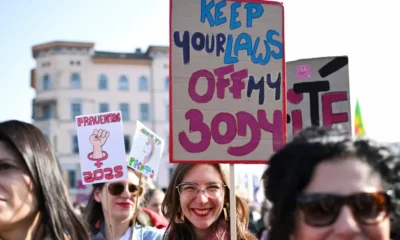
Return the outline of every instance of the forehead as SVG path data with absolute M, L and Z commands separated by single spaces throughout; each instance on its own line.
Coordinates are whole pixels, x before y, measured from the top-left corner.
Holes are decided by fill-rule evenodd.
M 318 164 L 314 171 L 312 178 L 305 190 L 306 193 L 321 192 L 327 193 L 348 194 L 359 192 L 365 192 L 378 191 L 382 190 L 382 182 L 380 176 L 374 172 L 371 166 L 357 158 L 353 157 L 346 158 L 330 161 L 326 161 Z
M 3 161 L 8 161 L 19 164 L 20 165 L 22 164 L 22 160 L 18 152 L 10 145 L 4 141 L 0 140 L 0 160 Z
M 192 182 L 198 184 L 205 184 L 211 182 L 222 182 L 222 178 L 221 175 L 214 166 L 210 165 L 202 164 L 201 165 L 197 165 L 195 166 L 187 172 L 185 174 L 183 178 L 182 182 Z

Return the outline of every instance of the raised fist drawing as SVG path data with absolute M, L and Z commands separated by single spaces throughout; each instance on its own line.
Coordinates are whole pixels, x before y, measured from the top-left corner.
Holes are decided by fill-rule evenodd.
M 108 156 L 106 152 L 103 152 L 102 147 L 106 142 L 110 134 L 108 131 L 100 129 L 99 130 L 95 129 L 93 132 L 93 133 L 89 138 L 90 143 L 93 145 L 93 152 L 88 156 L 90 160 L 105 160 L 107 157 Z

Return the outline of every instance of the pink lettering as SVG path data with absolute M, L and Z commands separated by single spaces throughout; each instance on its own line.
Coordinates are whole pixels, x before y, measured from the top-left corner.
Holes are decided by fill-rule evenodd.
M 242 81 L 248 77 L 248 71 L 247 69 L 243 69 L 243 70 L 238 71 L 231 74 L 231 79 L 233 83 L 231 87 L 229 89 L 230 93 L 232 93 L 234 99 L 241 99 L 241 95 L 242 91 L 246 87 L 244 82 Z
M 225 78 L 225 75 L 230 73 L 234 71 L 234 65 L 230 65 L 222 67 L 221 67 L 214 70 L 214 72 L 217 77 L 217 84 L 216 82 L 217 88 L 217 97 L 220 99 L 224 99 L 225 92 L 225 88 L 229 86 L 230 85 L 230 81 L 229 78 Z
M 211 133 L 212 137 L 216 143 L 221 144 L 227 144 L 231 142 L 235 138 L 237 130 L 236 124 L 236 120 L 232 114 L 228 113 L 218 113 L 212 120 L 211 125 L 211 129 L 212 129 Z M 219 128 L 220 130 L 220 123 L 222 123 L 223 122 L 227 123 L 226 124 L 226 130 L 225 134 L 221 134 Z
M 282 133 L 283 131 L 282 112 L 277 110 L 274 111 L 273 118 L 273 122 L 271 123 L 268 121 L 266 112 L 263 110 L 258 110 L 257 115 L 259 125 L 264 131 L 269 132 L 273 134 L 273 151 L 277 151 L 278 150 L 282 147 L 283 141 L 283 135 Z
M 207 150 L 210 144 L 211 139 L 211 135 L 209 127 L 203 122 L 203 115 L 201 111 L 196 109 L 191 109 L 185 114 L 185 118 L 189 121 L 189 133 L 196 132 L 200 133 L 199 139 L 201 140 L 197 143 L 192 143 L 185 132 L 180 132 L 178 137 L 181 144 L 184 149 L 189 152 L 194 153 L 198 153 Z
M 206 70 L 199 70 L 195 72 L 194 72 L 191 77 L 189 81 L 188 88 L 189 95 L 192 99 L 198 103 L 205 103 L 210 102 L 212 98 L 215 90 L 215 79 L 212 73 Z M 198 80 L 202 77 L 206 78 L 207 82 L 207 90 L 205 94 L 201 96 L 197 94 L 196 89 L 196 87 Z
M 348 120 L 348 113 L 333 113 L 332 108 L 332 103 L 335 102 L 345 101 L 348 100 L 346 92 L 330 92 L 332 93 L 328 93 L 322 94 L 322 104 L 323 118 L 323 122 L 324 126 L 329 127 L 336 123 L 340 123 L 349 121 Z

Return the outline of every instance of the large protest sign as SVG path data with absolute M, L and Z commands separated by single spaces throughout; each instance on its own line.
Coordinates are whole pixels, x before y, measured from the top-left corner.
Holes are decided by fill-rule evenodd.
M 170 161 L 174 163 L 199 163 L 203 162 L 222 163 L 266 163 L 272 153 L 279 149 L 286 140 L 286 96 L 282 93 L 285 88 L 284 29 L 283 6 L 279 2 L 261 1 L 249 1 L 199 0 L 195 1 L 179 0 L 171 0 L 170 87 L 171 116 Z
M 165 141 L 139 121 L 136 121 L 136 129 L 132 144 L 128 166 L 140 172 L 151 179 L 156 180 L 158 175 L 159 167 L 164 148 Z
M 127 179 L 127 170 L 126 155 L 124 141 L 123 125 L 121 117 L 121 112 L 112 112 L 89 115 L 78 116 L 75 118 L 78 137 L 78 142 L 83 184 L 90 184 L 123 180 Z
M 328 57 L 305 59 L 287 62 L 287 85 L 288 115 L 287 119 L 288 127 L 288 139 L 290 140 L 296 133 L 305 128 L 312 125 L 330 127 L 335 124 L 340 124 L 351 133 L 351 116 L 348 60 L 348 56 L 335 56 L 333 57 Z

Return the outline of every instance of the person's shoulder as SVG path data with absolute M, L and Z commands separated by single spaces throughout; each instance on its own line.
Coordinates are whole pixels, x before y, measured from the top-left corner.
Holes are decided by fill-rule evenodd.
M 165 229 L 159 229 L 149 226 L 141 226 L 141 227 L 143 231 L 143 237 L 146 239 L 152 239 L 159 240 L 163 239 L 164 233 L 165 233 Z

